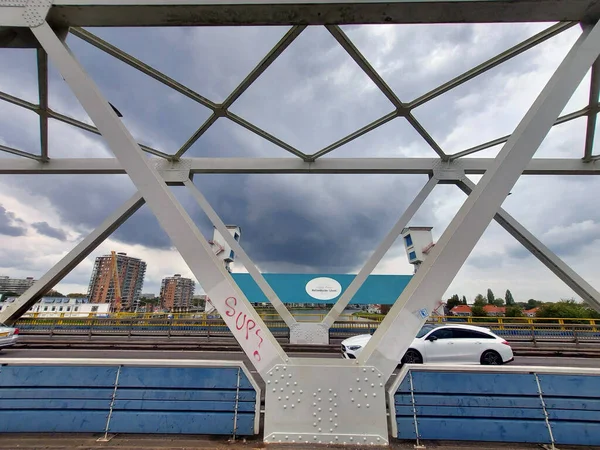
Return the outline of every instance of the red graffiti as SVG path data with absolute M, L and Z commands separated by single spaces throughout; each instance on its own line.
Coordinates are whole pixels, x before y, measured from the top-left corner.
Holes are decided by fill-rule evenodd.
M 228 297 L 225 301 L 226 306 L 231 309 L 226 311 L 226 315 L 230 317 L 234 316 L 236 311 L 235 307 L 237 306 L 237 299 L 233 297 Z M 230 304 L 232 300 L 233 304 Z
M 237 299 L 234 297 L 229 297 L 225 299 L 225 304 L 228 309 L 224 312 L 228 317 L 232 317 L 236 316 L 235 323 L 235 328 L 239 331 L 245 329 L 245 339 L 250 342 L 251 338 L 251 331 L 255 330 L 254 334 L 259 340 L 257 348 L 253 353 L 253 357 L 257 362 L 261 362 L 261 356 L 259 350 L 264 340 L 260 334 L 261 330 L 260 328 L 256 328 L 257 326 L 256 322 L 252 319 L 248 318 L 247 314 L 241 311 L 237 313 Z

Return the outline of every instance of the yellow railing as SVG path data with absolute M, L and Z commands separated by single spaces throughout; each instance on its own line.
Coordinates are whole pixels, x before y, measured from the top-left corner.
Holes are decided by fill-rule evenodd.
M 212 317 L 219 316 L 214 313 L 210 315 L 204 312 L 186 313 L 130 313 L 126 312 L 114 313 L 90 313 L 66 312 L 56 313 L 44 312 L 42 313 L 29 313 L 24 315 L 23 319 L 57 320 L 61 318 L 86 320 L 94 318 L 125 319 L 161 319 L 208 320 Z M 551 323 L 563 325 L 582 324 L 600 326 L 600 319 L 586 318 L 550 318 L 528 317 L 497 317 L 436 316 L 428 318 L 428 322 L 439 323 L 455 323 L 492 324 L 499 325 L 501 329 L 503 324 L 538 324 Z M 386 315 L 366 314 L 342 314 L 338 320 L 340 322 L 381 322 Z M 298 322 L 320 322 L 325 318 L 327 311 L 320 313 L 301 313 L 293 314 Z M 268 321 L 281 321 L 279 314 L 268 311 L 258 311 L 262 319 Z

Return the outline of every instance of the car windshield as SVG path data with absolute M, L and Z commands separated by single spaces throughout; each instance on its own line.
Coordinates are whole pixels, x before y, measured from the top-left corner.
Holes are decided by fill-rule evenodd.
M 427 324 L 429 325 L 424 325 L 417 334 L 416 337 L 416 338 L 420 338 L 424 336 L 431 331 L 436 328 L 434 325 L 431 325 Z

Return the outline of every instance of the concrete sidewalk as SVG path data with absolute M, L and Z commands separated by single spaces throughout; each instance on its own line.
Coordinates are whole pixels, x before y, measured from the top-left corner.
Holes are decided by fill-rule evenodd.
M 55 434 L 0 434 L 0 450 L 26 449 L 47 450 L 67 449 L 106 450 L 217 450 L 225 449 L 244 450 L 262 449 L 266 448 L 275 450 L 282 449 L 307 449 L 316 447 L 309 445 L 280 445 L 274 444 L 264 445 L 261 437 L 241 438 L 232 443 L 227 437 L 199 436 L 136 435 L 117 435 L 107 442 L 98 442 L 97 439 L 103 435 L 79 434 Z M 543 448 L 539 445 L 447 442 L 430 442 L 423 442 L 427 449 L 452 450 L 466 449 L 471 450 L 479 449 L 492 450 L 530 450 Z M 396 450 L 414 450 L 415 441 L 393 441 L 389 448 Z M 560 450 L 581 449 L 584 447 L 560 446 Z M 345 448 L 341 445 L 336 446 L 322 446 L 328 448 Z

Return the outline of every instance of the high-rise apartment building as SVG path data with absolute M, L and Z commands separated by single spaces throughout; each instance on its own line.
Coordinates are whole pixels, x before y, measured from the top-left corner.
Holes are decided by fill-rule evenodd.
M 170 310 L 176 309 L 179 310 L 188 310 L 191 306 L 191 302 L 195 289 L 195 283 L 192 279 L 184 278 L 179 274 L 176 274 L 172 277 L 162 279 L 160 295 L 162 308 Z
M 34 284 L 36 280 L 31 277 L 25 278 L 26 279 L 11 278 L 8 276 L 0 276 L 0 293 L 13 293 L 18 295 L 22 295 L 26 290 Z
M 116 271 L 119 283 L 121 302 L 121 311 L 128 311 L 135 310 L 138 304 L 143 285 L 146 268 L 146 263 L 140 259 L 131 257 L 124 253 L 116 253 L 114 257 L 114 263 L 112 255 L 108 255 L 97 257 L 91 277 L 88 292 L 88 298 L 91 303 L 111 303 L 111 307 L 115 308 L 117 293 L 113 266 L 116 262 Z

